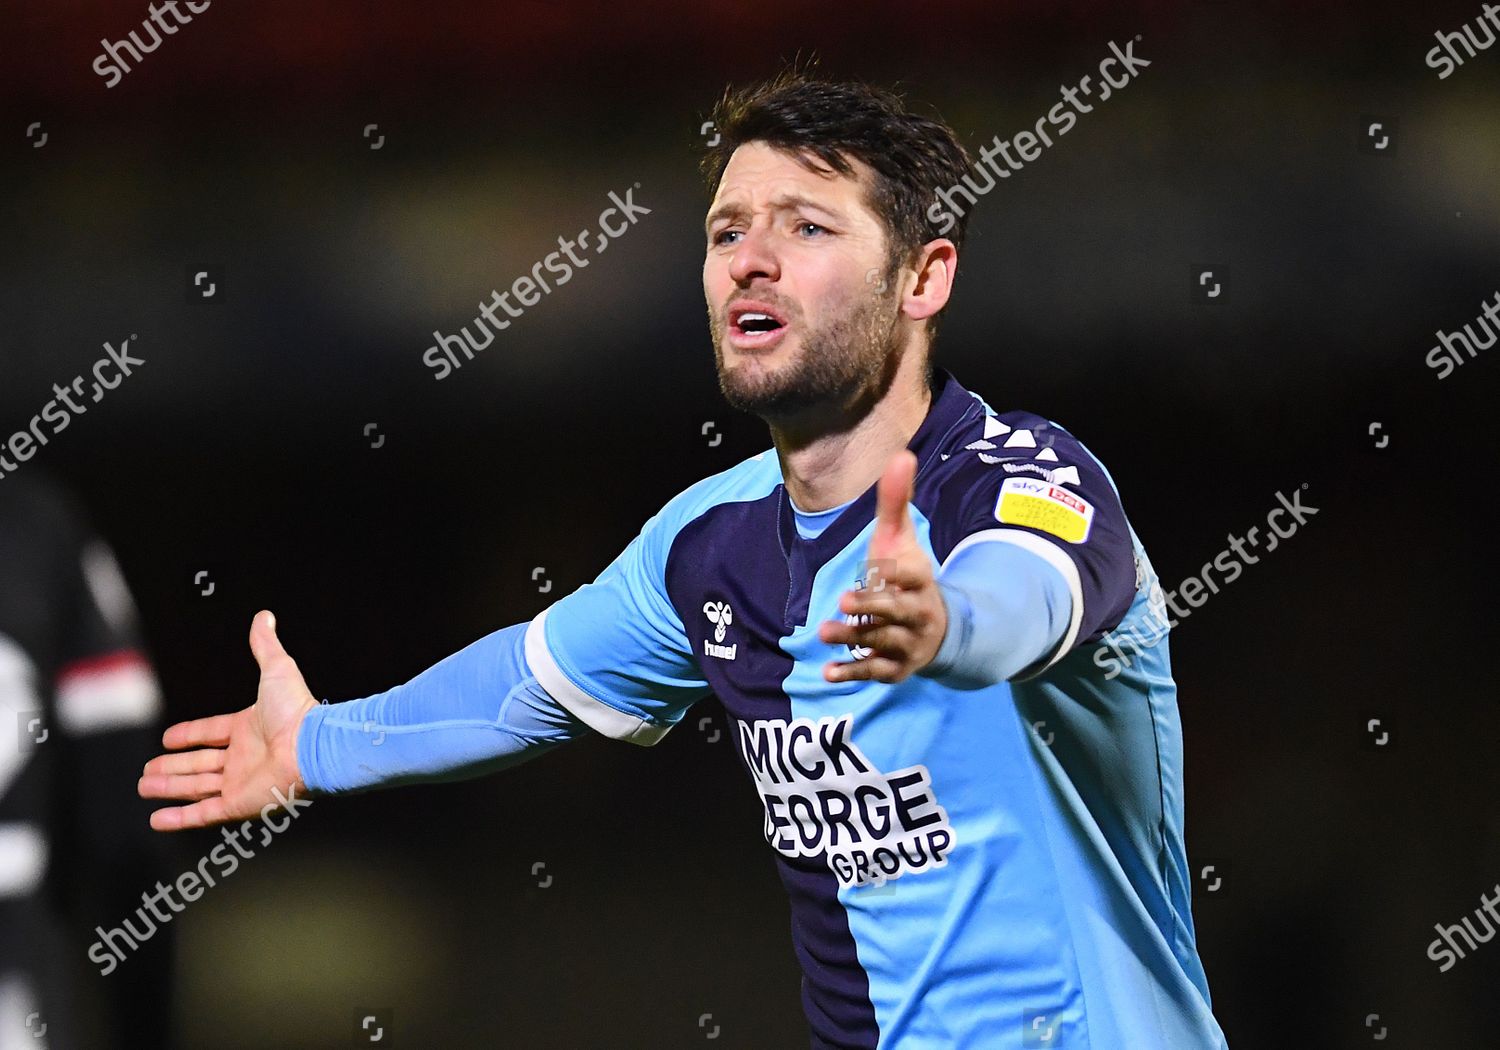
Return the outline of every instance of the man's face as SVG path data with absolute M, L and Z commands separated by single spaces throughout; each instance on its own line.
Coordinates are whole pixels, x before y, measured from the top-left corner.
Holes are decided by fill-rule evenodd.
M 882 221 L 864 202 L 873 172 L 856 158 L 849 160 L 860 179 L 809 170 L 788 153 L 754 141 L 738 148 L 728 163 L 708 215 L 703 280 L 721 389 L 732 406 L 774 421 L 822 407 L 849 404 L 858 394 L 889 379 L 902 345 L 897 283 L 888 272 L 887 236 Z

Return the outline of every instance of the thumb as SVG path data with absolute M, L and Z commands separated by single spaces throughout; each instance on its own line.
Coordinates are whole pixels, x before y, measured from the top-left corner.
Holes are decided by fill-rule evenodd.
M 915 455 L 909 450 L 903 449 L 889 461 L 877 484 L 876 537 L 894 538 L 911 525 L 908 506 L 912 497 L 917 463 Z
M 263 674 L 268 674 L 283 661 L 292 662 L 290 657 L 282 645 L 276 632 L 276 622 L 274 614 L 266 610 L 259 611 L 252 621 L 249 639 L 251 650 Z

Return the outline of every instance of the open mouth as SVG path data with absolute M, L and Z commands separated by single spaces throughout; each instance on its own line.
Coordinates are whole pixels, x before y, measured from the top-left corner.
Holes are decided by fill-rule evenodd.
M 749 348 L 764 347 L 777 342 L 785 332 L 788 326 L 787 318 L 779 311 L 765 304 L 745 301 L 734 304 L 729 311 L 729 328 L 731 341 L 734 345 Z

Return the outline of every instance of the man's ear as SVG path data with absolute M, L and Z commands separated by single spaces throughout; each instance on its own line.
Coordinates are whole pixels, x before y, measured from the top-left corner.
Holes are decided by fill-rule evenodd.
M 953 242 L 945 238 L 938 238 L 928 242 L 917 251 L 914 265 L 915 281 L 902 298 L 901 310 L 913 320 L 924 320 L 934 316 L 943 309 L 951 296 L 957 263 L 957 249 Z

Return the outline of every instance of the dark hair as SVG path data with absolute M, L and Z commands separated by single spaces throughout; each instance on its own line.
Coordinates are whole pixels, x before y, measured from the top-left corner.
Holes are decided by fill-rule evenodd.
M 966 214 L 953 215 L 946 207 L 934 208 L 940 191 L 958 184 L 972 162 L 948 124 L 909 112 L 896 92 L 858 82 L 822 80 L 791 67 L 770 80 L 741 90 L 727 89 L 711 114 L 718 138 L 701 159 L 700 168 L 712 197 L 734 150 L 745 143 L 758 141 L 793 154 L 808 170 L 818 170 L 813 158 L 844 176 L 855 174 L 847 158 L 858 158 L 875 172 L 867 204 L 886 224 L 889 248 L 888 277 L 913 257 L 922 244 L 943 235 L 961 248 L 966 226 Z M 930 211 L 941 211 L 942 227 L 928 216 Z

